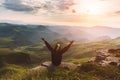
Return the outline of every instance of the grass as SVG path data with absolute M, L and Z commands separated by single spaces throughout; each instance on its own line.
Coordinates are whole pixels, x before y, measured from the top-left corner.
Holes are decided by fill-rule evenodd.
M 98 79 L 103 80 L 119 80 L 120 79 L 119 75 L 120 77 L 120 71 L 119 67 L 115 66 L 107 66 L 103 67 L 97 64 L 88 63 L 84 63 L 84 65 L 83 63 L 79 70 L 80 73 L 85 73 L 86 75 L 86 73 L 92 76 L 96 76 Z M 90 80 L 91 80 L 91 79 L 90 78 Z
M 87 60 L 90 60 L 90 57 L 85 57 L 87 58 L 75 59 L 71 59 L 67 60 L 67 62 L 71 62 L 75 64 L 81 64 L 89 61 Z
M 70 70 L 61 68 L 56 68 L 55 70 L 51 71 L 42 70 L 42 69 L 36 72 L 28 73 L 27 74 L 22 80 L 120 80 L 120 69 L 117 67 L 113 66 L 109 66 L 103 67 L 97 64 L 85 63 L 83 64 L 79 67 L 74 70 Z
M 52 71 L 42 70 L 41 70 L 37 72 L 29 72 L 29 69 L 36 66 L 40 65 L 42 62 L 50 60 L 50 52 L 46 49 L 44 45 L 24 46 L 17 47 L 16 49 L 12 50 L 11 50 L 8 48 L 0 48 L 0 55 L 7 54 L 11 54 L 15 52 L 25 52 L 29 54 L 31 58 L 32 62 L 32 64 L 24 65 L 25 64 L 21 65 L 4 63 L 4 60 L 3 62 L 3 66 L 0 67 L 0 80 L 36 80 L 120 80 L 120 68 L 116 66 L 111 66 L 101 67 L 100 65 L 94 64 L 87 64 L 86 62 L 92 57 L 96 55 L 96 50 L 103 49 L 112 49 L 119 48 L 120 44 L 119 45 L 120 39 L 113 39 L 115 40 L 99 41 L 92 42 L 86 43 L 77 43 L 72 46 L 63 56 L 63 61 L 71 62 L 77 64 L 82 64 L 82 66 L 77 68 L 74 70 L 69 70 L 58 68 Z M 120 54 L 118 53 L 114 56 L 119 57 L 120 57 Z
M 8 48 L 0 48 L 0 55 L 3 55 L 12 53 L 13 51 Z
M 4 67 L 0 68 L 0 80 L 21 80 L 26 74 L 27 73 L 27 69 L 23 68 L 22 66 L 14 65 L 10 64 L 12 65 L 8 64 L 6 64 Z
M 7 38 L 0 38 L 0 44 L 3 43 L 8 43 L 14 40 L 10 37 Z

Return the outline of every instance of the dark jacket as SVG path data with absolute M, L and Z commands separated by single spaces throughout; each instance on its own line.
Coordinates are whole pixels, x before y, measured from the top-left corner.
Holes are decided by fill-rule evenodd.
M 53 65 L 57 66 L 61 64 L 62 56 L 70 47 L 72 45 L 73 41 L 71 42 L 69 43 L 71 44 L 69 44 L 65 47 L 62 49 L 61 50 L 61 45 L 60 44 L 56 44 L 55 48 L 52 48 L 50 44 L 45 40 L 44 41 L 47 47 L 51 52 L 51 56 L 52 62 Z

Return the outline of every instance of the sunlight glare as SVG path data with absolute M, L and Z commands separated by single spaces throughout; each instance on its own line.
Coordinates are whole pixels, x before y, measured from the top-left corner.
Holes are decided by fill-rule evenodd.
M 99 15 L 104 13 L 103 9 L 103 5 L 98 3 L 98 1 L 92 0 L 94 1 L 89 1 L 89 0 L 86 2 L 87 1 L 74 0 L 76 1 L 76 5 L 74 7 L 75 10 L 79 13 L 90 15 Z

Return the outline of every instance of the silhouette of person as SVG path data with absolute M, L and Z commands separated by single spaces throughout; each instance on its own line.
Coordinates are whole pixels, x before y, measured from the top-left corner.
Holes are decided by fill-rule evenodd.
M 70 48 L 74 41 L 70 41 L 70 42 L 67 46 L 62 49 L 61 48 L 61 44 L 57 43 L 56 44 L 55 48 L 52 48 L 50 44 L 43 38 L 41 38 L 44 42 L 48 49 L 51 53 L 51 58 L 52 56 L 51 60 L 52 58 L 52 64 L 56 66 L 57 66 L 61 64 L 62 56 L 66 51 Z

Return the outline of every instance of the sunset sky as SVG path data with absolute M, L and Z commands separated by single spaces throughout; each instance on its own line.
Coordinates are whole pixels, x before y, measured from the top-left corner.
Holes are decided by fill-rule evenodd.
M 0 22 L 11 22 L 22 23 L 39 24 L 44 24 L 42 23 L 51 24 L 66 25 L 83 26 L 87 26 L 89 27 L 98 25 L 102 26 L 119 27 L 120 27 L 120 0 L 0 0 Z

